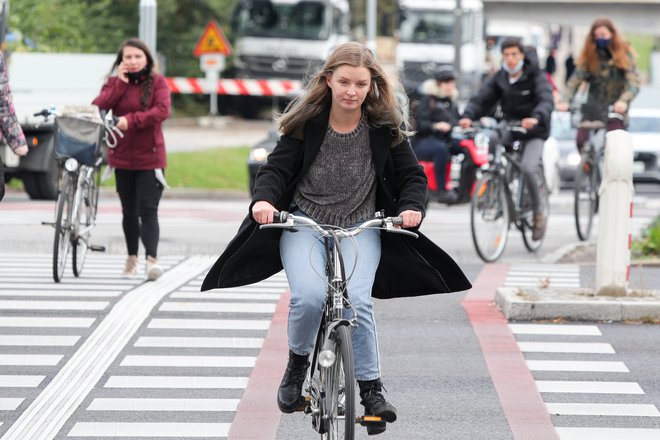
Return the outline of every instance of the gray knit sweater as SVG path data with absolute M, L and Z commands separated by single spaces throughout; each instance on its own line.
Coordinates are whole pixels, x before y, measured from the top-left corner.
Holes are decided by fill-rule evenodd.
M 329 126 L 318 154 L 308 172 L 300 181 L 294 195 L 294 202 L 302 211 L 319 222 L 326 224 L 345 227 L 371 217 L 375 211 L 376 187 L 376 177 L 369 140 L 369 129 L 363 118 L 355 130 L 349 133 L 338 133 Z

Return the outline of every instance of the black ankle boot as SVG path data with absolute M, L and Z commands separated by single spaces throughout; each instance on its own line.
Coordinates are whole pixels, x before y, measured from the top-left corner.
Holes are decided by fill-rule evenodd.
M 283 377 L 278 391 L 277 402 L 280 410 L 284 413 L 293 413 L 303 405 L 302 389 L 305 379 L 307 369 L 309 366 L 308 355 L 298 355 L 289 350 L 289 358 L 286 370 Z
M 392 423 L 397 419 L 396 409 L 393 405 L 387 402 L 382 394 L 382 382 L 378 379 L 368 381 L 358 381 L 360 391 L 361 403 L 365 408 L 365 415 L 371 415 L 380 417 L 385 421 L 380 423 L 372 423 L 366 426 L 368 435 L 375 435 L 384 432 L 386 428 L 386 422 Z

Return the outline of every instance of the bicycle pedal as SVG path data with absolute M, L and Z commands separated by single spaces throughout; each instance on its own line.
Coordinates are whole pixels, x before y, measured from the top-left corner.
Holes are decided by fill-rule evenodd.
M 360 416 L 356 417 L 356 422 L 363 426 L 367 426 L 371 424 L 378 424 L 382 423 L 384 424 L 385 422 L 382 417 L 378 416 L 364 415 L 365 416 Z
M 92 251 L 100 252 L 104 252 L 106 251 L 106 247 L 105 246 L 97 245 L 90 245 L 89 248 Z

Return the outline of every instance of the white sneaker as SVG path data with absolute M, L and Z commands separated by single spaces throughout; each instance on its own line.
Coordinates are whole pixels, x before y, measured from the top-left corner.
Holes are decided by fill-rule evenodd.
M 126 260 L 124 269 L 122 273 L 122 278 L 134 278 L 137 274 L 138 261 L 137 256 L 133 255 L 129 255 Z
M 158 264 L 156 258 L 149 256 L 147 259 L 145 266 L 145 273 L 148 281 L 154 281 L 161 276 L 163 272 L 162 268 Z

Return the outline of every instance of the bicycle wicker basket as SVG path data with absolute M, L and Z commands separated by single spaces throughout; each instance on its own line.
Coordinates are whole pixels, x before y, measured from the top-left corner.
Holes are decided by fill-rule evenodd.
M 93 165 L 101 155 L 101 149 L 103 141 L 104 127 L 97 105 L 65 107 L 62 112 L 55 120 L 55 157 L 60 160 L 74 158 L 83 164 Z

